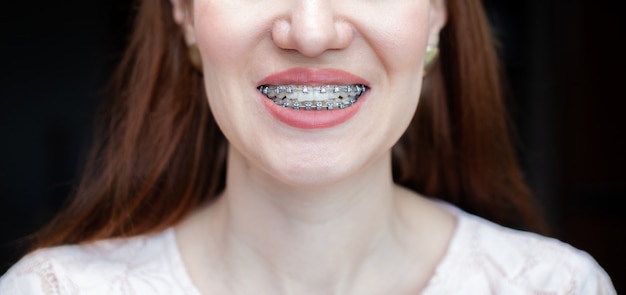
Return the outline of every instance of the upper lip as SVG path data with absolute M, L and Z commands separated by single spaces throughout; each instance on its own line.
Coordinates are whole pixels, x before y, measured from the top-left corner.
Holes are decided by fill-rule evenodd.
M 329 68 L 325 69 L 292 68 L 287 70 L 282 71 L 271 74 L 259 81 L 257 86 L 268 85 L 307 85 L 311 86 L 332 85 L 346 85 L 361 84 L 366 86 L 370 85 L 366 80 L 354 74 L 342 70 Z

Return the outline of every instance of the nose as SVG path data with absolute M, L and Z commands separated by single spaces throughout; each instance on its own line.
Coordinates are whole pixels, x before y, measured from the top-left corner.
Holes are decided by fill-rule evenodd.
M 329 50 L 339 50 L 348 47 L 352 42 L 354 35 L 353 27 L 346 19 L 342 18 L 340 14 L 336 12 L 332 4 L 333 0 L 294 0 L 289 2 L 289 7 L 290 11 L 282 18 L 278 19 L 273 25 L 272 30 L 272 35 L 273 41 L 279 48 L 298 51 L 301 54 L 308 57 L 315 57 L 320 55 Z

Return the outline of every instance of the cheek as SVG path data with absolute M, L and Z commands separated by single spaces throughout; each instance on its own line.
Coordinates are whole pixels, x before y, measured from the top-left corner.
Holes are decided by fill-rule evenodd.
M 395 8 L 395 12 L 392 17 L 379 18 L 377 22 L 369 24 L 365 36 L 371 38 L 368 40 L 386 69 L 388 73 L 397 73 L 398 71 L 413 70 L 417 69 L 421 66 L 423 58 L 423 53 L 426 47 L 428 39 L 429 23 L 428 7 L 421 1 L 414 1 L 416 2 Z
M 195 27 L 197 40 L 205 67 L 205 69 L 208 65 L 208 70 L 212 70 L 216 67 L 221 67 L 233 61 L 238 54 L 245 37 L 241 35 L 242 32 L 232 20 L 217 11 L 203 11 L 202 6 L 197 10 L 201 11 L 196 15 Z
M 231 100 L 254 99 L 248 95 L 255 89 L 248 89 L 249 85 L 245 84 L 244 73 L 253 59 L 253 40 L 258 37 L 260 31 L 255 22 L 240 21 L 242 17 L 242 9 L 238 0 L 228 1 L 194 0 L 194 24 L 197 43 L 201 53 L 203 65 L 203 75 L 210 106 L 213 111 L 215 119 L 225 133 L 230 133 L 234 122 L 241 122 L 240 114 L 244 113 L 245 104 L 232 103 Z
M 219 68 L 226 71 L 232 70 L 234 66 L 239 64 L 243 65 L 247 64 L 254 45 L 264 34 L 267 29 L 267 16 L 254 11 L 264 11 L 246 1 L 232 0 L 223 1 L 205 0 L 196 0 L 194 4 L 194 25 L 197 42 L 202 54 L 203 61 L 206 66 Z
M 387 134 L 388 138 L 387 143 L 394 143 L 404 132 L 413 118 L 418 104 L 421 91 L 424 53 L 428 42 L 429 24 L 429 16 L 428 9 L 421 0 L 414 4 L 410 4 L 401 9 L 397 9 L 393 18 L 386 18 L 378 23 L 369 34 L 373 40 L 370 44 L 374 49 L 387 75 L 384 95 L 386 101 L 392 101 L 393 103 L 385 105 L 392 117 L 389 118 L 392 128 Z

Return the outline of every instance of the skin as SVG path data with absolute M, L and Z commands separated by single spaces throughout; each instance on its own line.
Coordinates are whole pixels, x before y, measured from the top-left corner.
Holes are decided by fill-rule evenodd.
M 455 226 L 454 217 L 432 201 L 394 185 L 391 173 L 391 148 L 407 127 L 418 105 L 426 44 L 437 44 L 439 32 L 446 20 L 444 0 L 271 0 L 194 0 L 190 7 L 180 0 L 172 0 L 174 18 L 183 30 L 188 44 L 197 44 L 202 57 L 206 89 L 214 116 L 229 142 L 228 168 L 226 189 L 216 202 L 202 207 L 176 227 L 177 238 L 183 260 L 191 278 L 202 294 L 416 294 L 426 286 L 437 264 L 444 255 Z M 303 130 L 285 125 L 270 115 L 263 106 L 256 88 L 258 81 L 273 73 L 295 67 L 341 69 L 360 76 L 369 82 L 370 92 L 356 115 L 342 124 L 331 128 Z

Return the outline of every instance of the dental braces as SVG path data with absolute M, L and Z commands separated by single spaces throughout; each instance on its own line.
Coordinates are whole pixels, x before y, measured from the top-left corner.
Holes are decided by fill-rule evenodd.
M 353 105 L 358 99 L 368 88 L 364 85 L 346 85 L 300 86 L 296 85 L 278 86 L 269 86 L 265 85 L 257 88 L 276 104 L 287 108 L 291 108 L 295 110 L 325 110 L 342 109 Z M 310 101 L 302 98 L 312 98 Z
M 358 98 L 351 98 L 347 99 L 335 99 L 324 101 L 299 101 L 296 99 L 273 99 L 272 101 L 276 104 L 286 108 L 292 108 L 295 110 L 317 110 L 319 111 L 324 110 L 343 109 L 352 105 L 357 102 Z
M 289 94 L 309 94 L 318 93 L 322 95 L 327 94 L 339 94 L 339 96 L 344 98 L 358 96 L 362 94 L 368 87 L 364 85 L 357 84 L 355 85 L 334 85 L 314 86 L 298 85 L 276 86 L 266 86 L 268 85 L 259 86 L 260 91 L 271 99 L 276 98 L 285 98 Z

